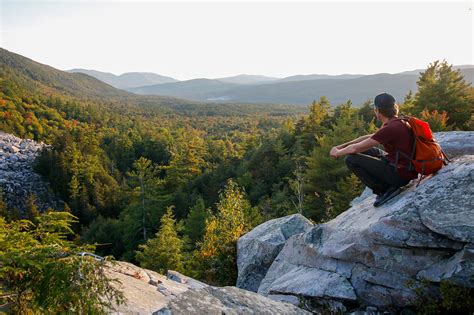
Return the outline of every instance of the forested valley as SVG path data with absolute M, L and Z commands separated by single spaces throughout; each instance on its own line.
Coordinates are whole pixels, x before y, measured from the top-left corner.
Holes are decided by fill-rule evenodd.
M 1 50 L 0 130 L 20 137 L 43 141 L 51 146 L 37 158 L 35 169 L 49 184 L 55 195 L 65 202 L 64 209 L 51 209 L 69 212 L 75 220 L 68 221 L 75 237 L 69 236 L 69 240 L 76 246 L 94 245 L 96 254 L 136 263 L 143 267 L 161 272 L 173 269 L 211 284 L 234 285 L 236 277 L 236 241 L 240 236 L 264 221 L 298 212 L 317 223 L 330 220 L 348 208 L 349 202 L 361 193 L 364 187 L 346 168 L 343 159 L 333 160 L 328 153 L 333 146 L 375 131 L 379 126 L 374 117 L 370 98 L 363 104 L 354 104 L 349 100 L 341 104 L 332 104 L 323 96 L 305 107 L 264 104 L 203 104 L 168 98 L 137 96 L 115 89 L 85 75 L 64 73 Z M 404 100 L 398 100 L 403 114 L 414 115 L 429 122 L 434 130 L 473 130 L 474 88 L 445 61 L 432 63 L 420 75 L 417 91 L 408 93 Z M 0 201 L 3 229 L 10 227 L 18 220 L 39 215 L 33 202 L 21 208 L 8 208 Z

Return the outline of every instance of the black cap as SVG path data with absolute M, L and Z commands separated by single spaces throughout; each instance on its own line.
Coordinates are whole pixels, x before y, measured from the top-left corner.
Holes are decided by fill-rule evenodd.
M 387 93 L 384 93 L 377 95 L 374 100 L 374 104 L 373 105 L 378 108 L 391 108 L 395 105 L 396 101 L 394 97 L 391 95 Z

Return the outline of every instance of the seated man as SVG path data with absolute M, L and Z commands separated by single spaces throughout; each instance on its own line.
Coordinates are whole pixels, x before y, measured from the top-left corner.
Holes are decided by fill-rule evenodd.
M 417 172 L 413 170 L 409 170 L 410 160 L 406 157 L 411 155 L 414 141 L 413 134 L 408 123 L 397 119 L 398 111 L 398 107 L 393 96 L 387 93 L 383 93 L 376 96 L 374 102 L 374 111 L 377 119 L 383 122 L 383 126 L 375 133 L 363 136 L 349 142 L 333 147 L 330 152 L 330 155 L 335 158 L 347 155 L 345 160 L 348 167 L 359 179 L 377 195 L 374 205 L 376 208 L 397 195 L 401 192 L 401 187 L 407 184 L 418 176 Z M 385 151 L 375 148 L 376 144 L 382 144 Z

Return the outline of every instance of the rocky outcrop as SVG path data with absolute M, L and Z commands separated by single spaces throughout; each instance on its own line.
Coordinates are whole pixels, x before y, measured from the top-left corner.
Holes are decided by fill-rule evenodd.
M 426 277 L 435 283 L 445 278 L 466 285 L 471 285 L 474 274 L 473 255 L 474 220 L 474 205 L 472 199 L 474 192 L 474 156 L 466 156 L 454 162 L 430 180 L 423 182 L 418 188 L 410 187 L 394 200 L 379 208 L 373 208 L 373 196 L 368 197 L 331 221 L 314 227 L 311 231 L 294 236 L 289 239 L 271 266 L 258 290 L 262 294 L 286 294 L 339 302 L 349 305 L 369 305 L 398 308 L 407 306 L 414 302 L 416 295 L 407 285 L 409 280 L 417 282 Z
M 283 218 L 270 220 L 260 225 L 239 239 L 237 245 L 237 258 L 238 272 L 237 287 L 256 292 L 269 267 L 284 245 L 287 239 L 296 234 L 305 232 L 312 228 L 313 224 L 307 219 L 299 214 L 295 214 Z
M 168 271 L 167 276 L 148 270 L 140 268 L 132 264 L 124 262 L 117 262 L 105 268 L 107 275 L 111 278 L 119 280 L 120 284 L 115 284 L 125 294 L 126 304 L 114 305 L 114 309 L 109 313 L 120 314 L 154 314 L 169 315 L 192 314 L 200 315 L 215 314 L 296 314 L 311 314 L 289 303 L 278 302 L 258 294 L 234 287 L 213 287 L 174 271 Z
M 308 308 L 324 305 L 336 311 L 348 311 L 364 309 L 396 311 L 413 304 L 417 297 L 412 288 L 419 286 L 427 290 L 435 288 L 442 279 L 469 287 L 474 287 L 474 181 L 474 155 L 463 155 L 474 153 L 473 132 L 437 133 L 438 139 L 453 161 L 435 175 L 423 180 L 419 186 L 408 185 L 400 195 L 377 209 L 373 207 L 374 195 L 367 190 L 352 202 L 350 208 L 329 222 L 313 226 L 305 232 L 291 236 L 271 264 L 259 286 L 258 292 L 273 299 L 306 304 Z M 424 278 L 430 282 L 428 286 L 420 284 Z M 243 257 L 237 257 L 242 261 L 250 259 Z M 266 234 L 260 236 L 264 243 Z M 447 146 L 444 141 L 453 141 Z
M 25 202 L 30 195 L 35 194 L 38 208 L 41 212 L 48 208 L 63 209 L 63 204 L 49 192 L 47 184 L 41 178 L 38 174 L 33 171 L 33 164 L 36 157 L 40 151 L 47 146 L 43 143 L 39 143 L 29 139 L 21 139 L 12 135 L 0 131 L 0 187 L 3 192 L 4 198 L 9 208 L 25 209 Z

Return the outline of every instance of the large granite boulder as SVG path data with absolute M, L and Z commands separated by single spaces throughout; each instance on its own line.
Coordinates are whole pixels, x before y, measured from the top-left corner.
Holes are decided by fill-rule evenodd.
M 474 287 L 474 192 L 474 155 L 458 157 L 435 175 L 422 181 L 418 187 L 410 185 L 397 197 L 380 207 L 374 209 L 373 204 L 375 196 L 366 192 L 362 197 L 353 202 L 352 207 L 329 222 L 312 227 L 309 231 L 290 237 L 271 265 L 259 287 L 258 293 L 274 298 L 293 297 L 295 301 L 316 301 L 338 306 L 339 311 L 375 306 L 387 310 L 397 310 L 412 304 L 417 296 L 411 288 L 421 284 L 422 278 L 432 282 L 426 289 L 430 289 L 442 280 L 448 280 L 464 286 Z
M 237 245 L 237 260 L 238 272 L 237 287 L 256 292 L 269 267 L 284 245 L 287 239 L 296 234 L 302 233 L 311 229 L 313 225 L 310 221 L 300 214 L 295 214 L 280 218 L 270 220 L 261 224 L 248 233 L 239 238 Z

